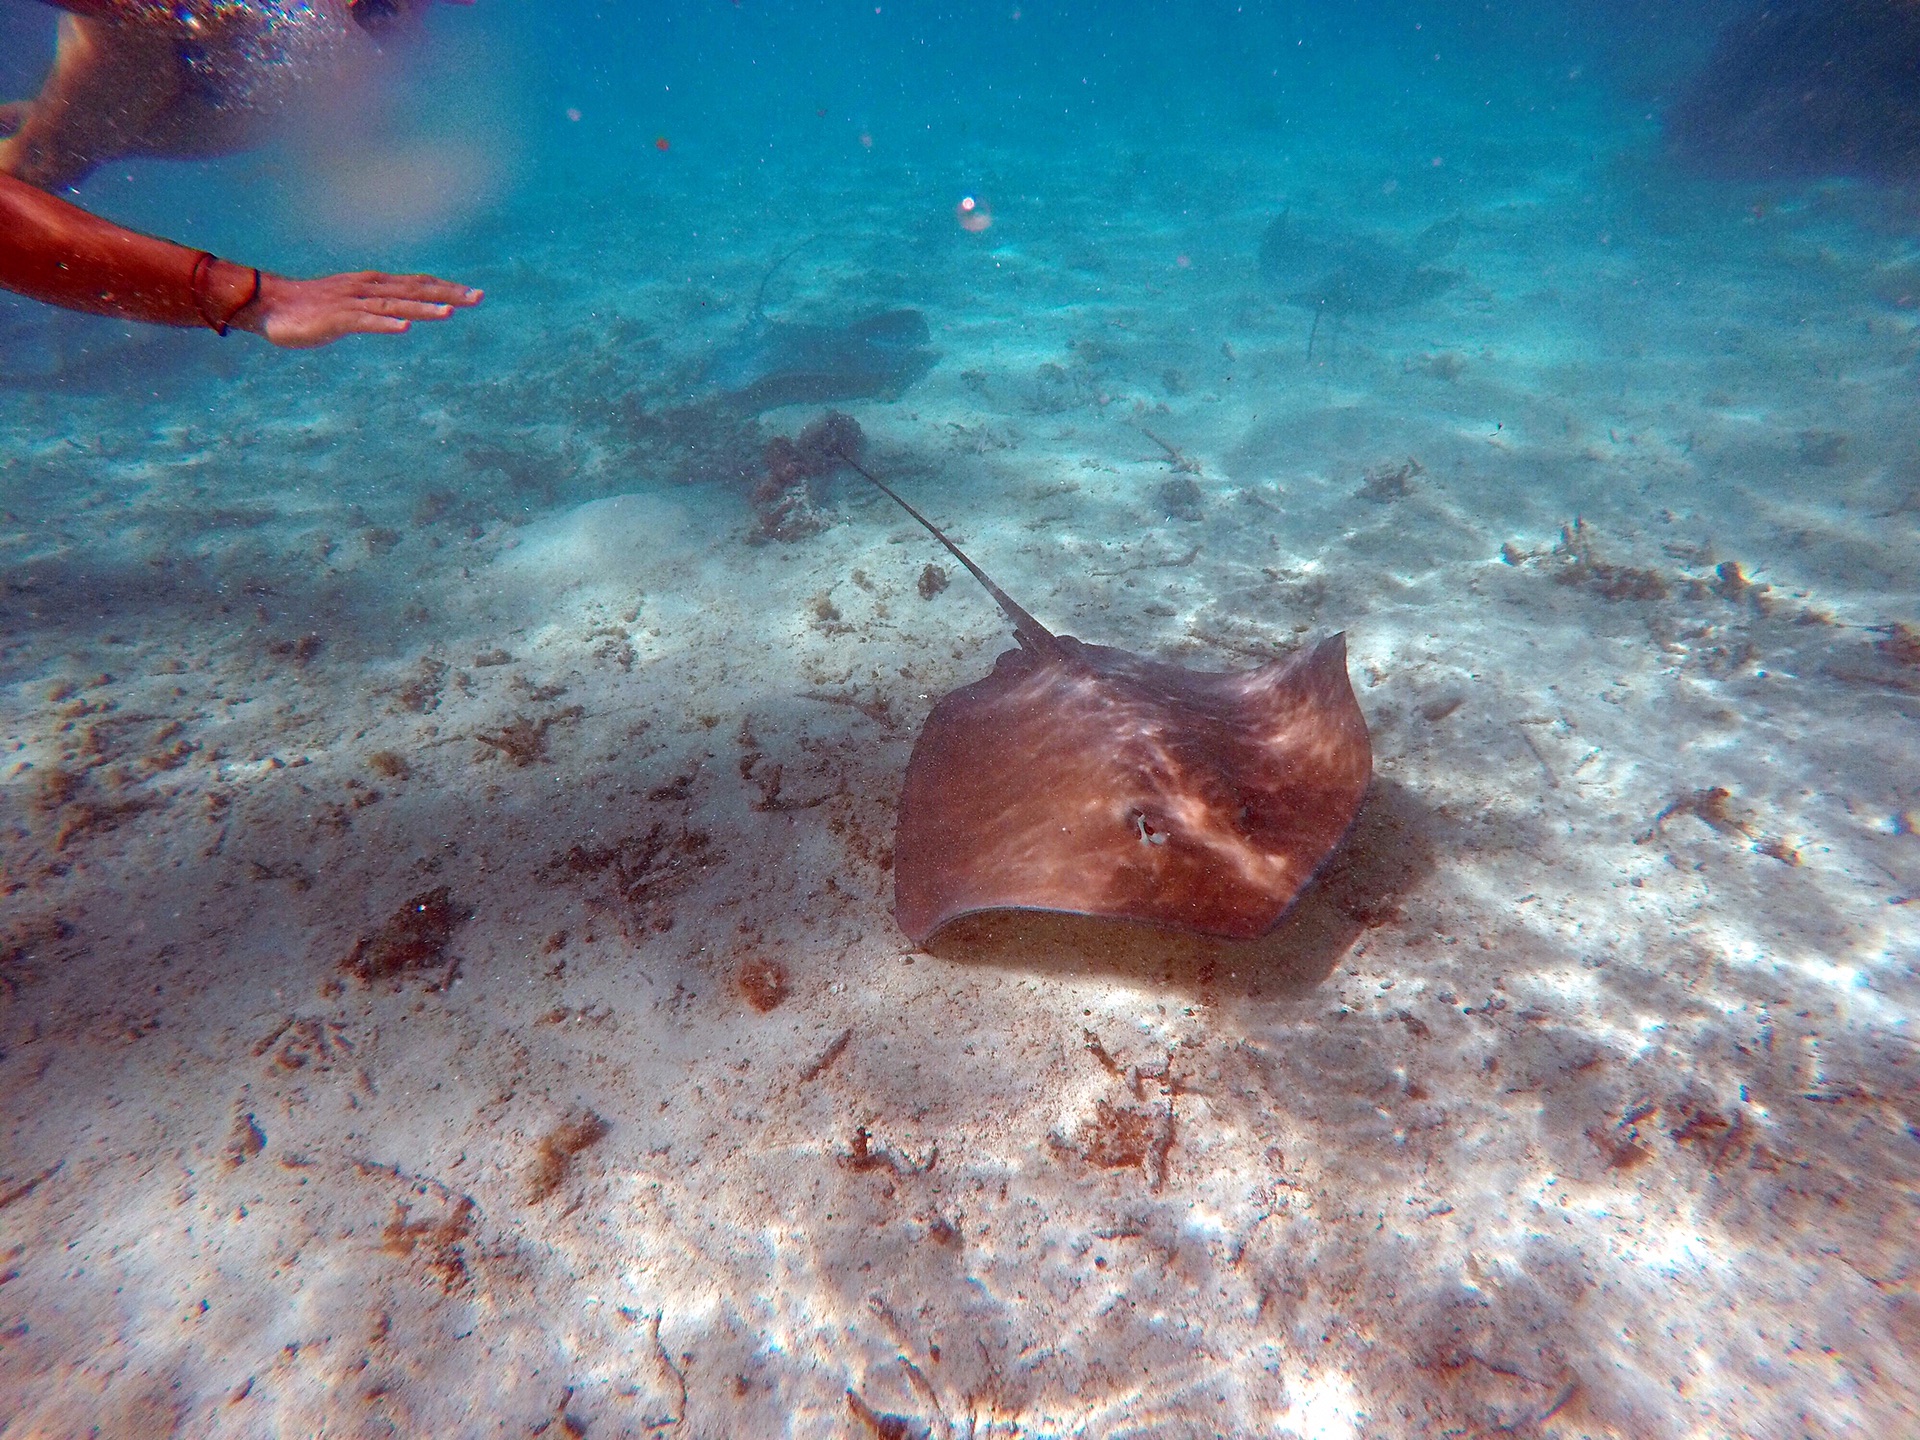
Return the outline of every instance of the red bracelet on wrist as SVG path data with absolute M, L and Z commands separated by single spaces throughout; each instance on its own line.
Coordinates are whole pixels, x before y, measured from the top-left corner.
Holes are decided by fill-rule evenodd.
M 228 336 L 233 320 L 260 297 L 262 285 L 262 271 L 257 267 L 252 267 L 252 283 L 248 294 L 221 319 L 215 319 L 210 300 L 205 292 L 205 284 L 217 259 L 212 253 L 203 251 L 197 255 L 190 277 L 190 298 L 195 313 L 207 327 L 222 337 Z

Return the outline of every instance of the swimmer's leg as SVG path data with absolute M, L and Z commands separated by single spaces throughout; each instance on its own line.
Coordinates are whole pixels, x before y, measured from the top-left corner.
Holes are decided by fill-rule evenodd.
M 173 98 L 181 83 L 180 66 L 171 40 L 142 26 L 62 14 L 55 63 L 36 100 L 7 108 L 17 113 L 17 128 L 0 143 L 0 171 L 47 190 L 77 183 L 99 165 L 138 148 L 145 125 Z

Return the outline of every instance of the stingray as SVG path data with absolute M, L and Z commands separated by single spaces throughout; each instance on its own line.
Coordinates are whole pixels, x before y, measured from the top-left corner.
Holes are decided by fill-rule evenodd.
M 763 308 L 768 284 L 781 266 L 804 245 L 779 258 L 763 278 L 747 322 L 735 336 L 707 359 L 701 379 L 743 410 L 754 414 L 784 405 L 874 398 L 895 399 L 930 370 L 938 357 L 929 347 L 930 331 L 924 316 L 915 309 L 874 310 L 837 323 L 803 323 L 769 318 Z
M 1459 240 L 1463 222 L 1456 215 L 1424 228 L 1406 248 L 1358 231 L 1316 231 L 1305 228 L 1285 211 L 1265 231 L 1258 255 L 1262 278 L 1281 290 L 1287 302 L 1315 312 L 1308 344 L 1309 360 L 1321 317 L 1376 313 L 1412 306 L 1441 294 L 1459 277 L 1431 263 L 1449 254 Z
M 1334 853 L 1358 814 L 1371 777 L 1370 736 L 1348 679 L 1344 636 L 1339 633 L 1247 672 L 1200 672 L 1049 632 L 922 514 L 850 455 L 841 458 L 919 521 L 983 585 L 1011 622 L 1018 647 L 1000 655 L 990 676 L 941 697 L 915 741 L 899 801 L 894 854 L 896 920 L 916 945 L 961 916 L 1000 910 L 1053 911 L 1168 927 L 1225 939 L 1250 940 L 1270 932 Z

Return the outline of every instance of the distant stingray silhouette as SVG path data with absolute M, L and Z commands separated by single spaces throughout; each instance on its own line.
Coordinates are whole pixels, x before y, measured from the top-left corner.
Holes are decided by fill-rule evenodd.
M 1370 736 L 1348 679 L 1342 634 L 1245 673 L 1198 672 L 1048 632 L 930 521 L 855 458 L 844 460 L 921 523 L 984 586 L 1012 622 L 1019 648 L 1001 654 L 991 676 L 941 697 L 915 742 L 899 802 L 894 860 L 896 920 L 917 945 L 960 916 L 995 910 L 1055 911 L 1154 924 L 1229 939 L 1255 939 L 1272 929 L 1333 854 L 1357 815 L 1371 778 Z
M 1315 312 L 1308 342 L 1308 361 L 1322 317 L 1377 313 L 1421 303 L 1448 289 L 1459 277 L 1431 264 L 1450 253 L 1460 238 L 1463 223 L 1457 215 L 1423 228 L 1406 249 L 1361 232 L 1306 228 L 1284 211 L 1264 231 L 1259 253 L 1259 269 L 1264 280 L 1282 291 L 1287 302 Z
M 811 240 L 778 257 L 761 281 L 748 319 L 739 332 L 705 361 L 701 380 L 751 414 L 784 405 L 870 398 L 896 398 L 931 369 L 938 357 L 929 347 L 930 331 L 923 314 L 910 308 L 870 312 L 836 324 L 813 324 L 771 319 L 765 313 L 766 290 L 775 273 Z

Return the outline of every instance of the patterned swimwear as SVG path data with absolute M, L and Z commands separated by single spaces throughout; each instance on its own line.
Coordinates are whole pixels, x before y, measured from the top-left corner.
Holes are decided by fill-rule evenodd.
M 175 44 L 183 72 L 183 92 L 215 114 L 234 121 L 256 121 L 282 113 L 298 93 L 338 69 L 353 50 L 367 43 L 342 0 L 195 0 L 171 5 L 155 0 L 154 10 L 167 13 L 185 33 Z

